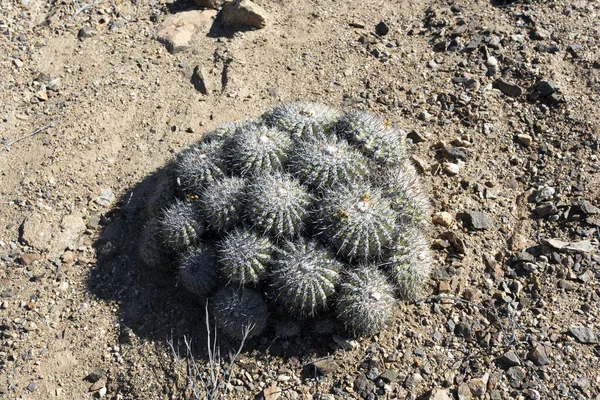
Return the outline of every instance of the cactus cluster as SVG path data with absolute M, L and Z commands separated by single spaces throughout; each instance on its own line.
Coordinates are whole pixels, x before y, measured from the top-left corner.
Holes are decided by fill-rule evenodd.
M 430 263 L 429 247 L 422 233 L 428 211 L 428 201 L 419 184 L 417 175 L 406 159 L 403 132 L 365 112 L 343 113 L 320 104 L 303 102 L 273 107 L 258 119 L 226 124 L 204 135 L 203 139 L 180 152 L 174 159 L 155 193 L 148 197 L 147 219 L 139 239 L 137 253 L 141 262 L 148 267 L 176 271 L 179 285 L 199 297 L 206 299 L 220 329 L 232 339 L 241 339 L 248 328 L 250 337 L 258 335 L 271 325 L 278 338 L 294 337 L 305 326 L 332 326 L 357 336 L 377 333 L 389 322 L 396 299 L 411 299 L 418 295 L 429 275 Z

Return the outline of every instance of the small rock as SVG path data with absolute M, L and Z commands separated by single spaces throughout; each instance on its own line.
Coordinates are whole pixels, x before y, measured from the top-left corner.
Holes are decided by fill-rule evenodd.
M 217 9 L 222 6 L 225 2 L 225 0 L 194 0 L 195 4 L 200 7 L 203 7 L 208 8 Z
M 451 289 L 449 281 L 439 281 L 438 286 L 438 292 L 439 294 L 448 293 L 452 290 Z
M 528 147 L 532 144 L 532 138 L 530 135 L 526 134 L 519 134 L 516 136 L 518 141 L 525 146 Z
M 586 344 L 594 344 L 598 342 L 598 341 L 593 329 L 585 327 L 570 327 L 569 332 L 580 342 Z
M 542 244 L 547 245 L 553 248 L 564 252 L 571 253 L 589 253 L 593 251 L 595 247 L 590 240 L 586 240 L 577 242 L 567 242 L 556 239 L 548 238 L 550 239 L 542 239 L 541 242 Z
M 552 199 L 556 191 L 553 187 L 550 187 L 546 185 L 543 185 L 538 187 L 533 197 L 534 203 L 538 203 L 550 200 Z
M 454 221 L 453 217 L 450 213 L 443 211 L 442 212 L 438 212 L 433 215 L 432 220 L 433 223 L 439 225 L 446 227 L 447 227 L 451 226 Z
M 280 388 L 276 385 L 274 384 L 264 389 L 262 393 L 263 395 L 264 400 L 277 400 L 281 396 L 282 392 Z
M 24 253 L 18 256 L 16 261 L 23 265 L 27 266 L 32 264 L 36 261 L 40 260 L 41 258 L 40 254 L 34 253 Z
M 85 380 L 91 383 L 95 383 L 101 379 L 104 375 L 104 372 L 102 368 L 97 368 L 86 376 L 84 379 Z
M 532 32 L 532 38 L 536 40 L 542 40 L 550 38 L 550 32 L 540 27 L 536 27 Z
M 44 250 L 48 247 L 52 234 L 52 226 L 46 222 L 43 216 L 38 213 L 34 213 L 30 217 L 26 219 L 22 226 L 21 235 L 21 240 L 28 245 L 38 250 Z
M 507 367 L 519 366 L 521 364 L 519 359 L 517 355 L 516 355 L 513 350 L 505 352 L 501 358 L 500 356 L 499 362 L 503 365 Z
M 474 229 L 479 230 L 483 230 L 492 229 L 495 225 L 494 221 L 486 214 L 481 212 L 470 210 L 468 210 L 461 214 L 462 219 L 465 221 L 468 226 Z
M 512 84 L 500 78 L 500 79 L 496 80 L 496 86 L 497 84 L 499 90 L 506 95 L 512 97 L 518 97 L 522 95 L 523 93 L 523 89 L 519 86 L 515 84 Z
M 373 382 L 367 379 L 366 375 L 363 373 L 356 377 L 353 384 L 354 390 L 362 396 L 366 398 L 369 394 L 375 392 L 376 388 Z
M 489 378 L 489 374 L 485 373 L 482 377 L 478 378 L 471 379 L 468 383 L 468 385 L 471 391 L 472 395 L 479 398 L 483 397 L 486 391 Z
M 100 196 L 98 196 L 95 200 L 96 203 L 103 206 L 110 206 L 115 199 L 115 196 L 112 191 L 111 188 L 106 188 L 101 190 Z
M 313 365 L 317 371 L 321 374 L 325 376 L 330 375 L 337 371 L 339 369 L 339 365 L 335 360 L 331 359 L 323 359 L 325 360 L 320 360 L 313 363 Z
M 542 97 L 546 97 L 551 95 L 557 91 L 558 91 L 559 87 L 558 85 L 549 81 L 543 80 L 541 80 L 536 83 L 535 88 L 535 89 Z
M 268 17 L 266 11 L 259 6 L 253 3 L 249 0 L 237 0 L 225 4 L 221 11 L 221 21 L 224 26 L 234 26 L 239 25 L 261 29 L 266 26 Z
M 458 386 L 457 391 L 458 400 L 471 400 L 473 397 L 471 390 L 468 383 L 464 382 Z
M 333 338 L 334 342 L 341 347 L 346 350 L 351 350 L 355 349 L 359 347 L 359 343 L 355 340 L 344 338 L 340 336 L 334 334 Z
M 158 41 L 164 44 L 171 53 L 176 53 L 184 50 L 190 46 L 191 42 L 196 36 L 200 32 L 206 28 L 217 14 L 216 10 L 196 10 L 194 9 L 173 14 L 166 18 L 159 29 L 156 36 Z
M 199 65 L 194 67 L 194 69 L 190 81 L 193 85 L 196 90 L 205 95 L 209 93 L 206 83 L 205 74 Z
M 444 162 L 443 164 L 443 168 L 445 172 L 452 176 L 457 175 L 460 171 L 460 166 L 457 164 L 449 162 Z
M 106 381 L 103 379 L 99 379 L 99 380 L 95 382 L 90 386 L 89 391 L 90 392 L 96 392 L 106 387 Z
M 437 388 L 432 390 L 430 396 L 429 395 L 429 400 L 452 400 L 453 398 L 450 393 L 450 389 L 441 389 Z
M 536 207 L 534 211 L 538 216 L 545 217 L 551 215 L 557 214 L 558 212 L 558 208 L 551 202 L 543 202 L 545 203 L 541 203 Z
M 411 159 L 419 170 L 422 172 L 426 172 L 430 170 L 431 166 L 424 160 L 415 155 L 411 155 Z
M 84 27 L 82 27 L 78 32 L 78 39 L 82 41 L 93 36 L 96 32 L 96 30 L 90 27 L 86 26 Z
M 399 374 L 398 372 L 394 370 L 389 369 L 385 371 L 379 376 L 384 382 L 389 383 L 393 382 L 398 378 Z
M 407 389 L 411 389 L 416 387 L 424 381 L 424 379 L 421 374 L 417 373 L 415 373 L 406 378 L 404 385 Z
M 511 385 L 512 386 L 516 388 L 520 387 L 522 383 L 526 376 L 526 375 L 522 368 L 518 366 L 513 366 L 508 369 L 507 374 L 508 377 Z
M 571 291 L 576 290 L 577 286 L 576 284 L 572 282 L 565 279 L 561 279 L 560 281 L 559 279 L 558 286 L 561 288 L 567 291 Z
M 549 364 L 549 360 L 546 351 L 545 346 L 541 345 L 543 344 L 539 344 L 529 353 L 528 358 L 536 364 L 537 366 L 541 366 Z
M 498 61 L 494 56 L 490 56 L 486 61 L 486 65 L 490 68 L 496 68 L 498 65 Z
M 26 388 L 29 392 L 34 392 L 36 387 L 36 386 L 35 382 L 32 382 L 28 384 Z
M 19 60 L 21 59 L 16 58 L 14 59 L 13 60 L 13 64 L 14 64 L 16 68 L 22 68 L 24 65 L 23 61 Z
M 101 398 L 105 397 L 107 393 L 107 388 L 105 387 L 103 387 L 99 389 L 98 392 L 97 391 L 99 397 Z
M 108 26 L 108 30 L 112 32 L 121 28 L 124 27 L 124 23 L 121 21 L 113 20 L 112 22 L 111 20 Z
M 381 36 L 384 36 L 388 34 L 390 30 L 389 26 L 383 21 L 382 21 L 378 23 L 375 28 L 376 33 Z
M 417 131 L 413 129 L 407 134 L 407 138 L 411 140 L 414 144 L 417 144 L 426 141 L 426 137 L 421 134 Z
M 582 200 L 579 202 L 579 206 L 584 213 L 588 215 L 595 215 L 599 213 L 600 213 L 600 209 L 591 204 L 592 203 L 586 200 Z

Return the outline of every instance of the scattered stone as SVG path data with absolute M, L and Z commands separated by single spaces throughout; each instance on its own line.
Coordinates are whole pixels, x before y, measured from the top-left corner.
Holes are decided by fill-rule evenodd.
M 22 68 L 24 65 L 23 61 L 17 58 L 15 58 L 14 60 L 13 58 L 13 63 L 16 68 Z
M 85 380 L 91 383 L 95 383 L 101 379 L 104 375 L 104 372 L 102 368 L 97 368 L 86 376 L 84 379 Z
M 407 134 L 407 138 L 411 140 L 414 144 L 417 144 L 426 141 L 426 137 L 421 134 L 417 131 L 413 129 Z
M 200 7 L 203 7 L 208 8 L 217 9 L 222 6 L 225 2 L 225 0 L 194 0 L 195 4 Z
M 384 36 L 388 34 L 390 30 L 389 26 L 383 21 L 382 21 L 378 23 L 375 28 L 376 33 L 381 36 Z
M 443 211 L 442 212 L 438 212 L 433 215 L 432 220 L 433 223 L 439 225 L 446 227 L 447 227 L 451 226 L 454 221 L 453 217 L 450 213 Z
M 498 61 L 494 56 L 490 56 L 486 61 L 486 65 L 490 68 L 496 68 L 498 65 Z
M 548 53 L 549 53 L 553 54 L 558 52 L 559 50 L 558 46 L 551 44 L 552 45 L 540 44 L 542 43 L 535 45 L 535 50 L 539 52 Z
M 190 80 L 196 90 L 205 95 L 209 93 L 206 83 L 205 74 L 202 69 L 199 65 L 194 67 L 192 75 Z
M 272 384 L 272 385 L 264 389 L 262 393 L 264 400 L 275 400 L 279 399 L 282 393 L 281 389 L 275 384 Z
M 471 379 L 468 383 L 472 395 L 479 398 L 483 397 L 486 391 L 489 378 L 489 374 L 485 373 L 482 377 L 478 378 Z
M 102 189 L 100 194 L 95 200 L 96 203 L 102 206 L 103 206 L 107 207 L 111 205 L 115 199 L 115 195 L 113 193 L 111 188 L 104 188 L 106 189 Z
M 449 281 L 439 281 L 438 286 L 438 294 L 450 293 L 451 289 Z
M 470 228 L 478 230 L 485 230 L 492 229 L 495 225 L 494 221 L 486 214 L 481 212 L 471 210 L 467 210 L 461 214 L 461 217 Z
M 532 140 L 533 140 L 531 136 L 527 134 L 518 134 L 517 136 L 517 140 L 522 144 L 527 147 L 528 147 L 532 144 Z
M 198 33 L 204 30 L 218 13 L 214 10 L 199 10 L 193 9 L 173 14 L 167 17 L 163 22 L 157 33 L 157 40 L 164 44 L 171 53 L 176 53 L 187 49 Z
M 48 247 L 52 234 L 52 227 L 40 213 L 35 213 L 26 219 L 22 226 L 21 237 L 21 241 L 37 250 L 42 251 Z
M 107 387 L 106 386 L 106 382 L 105 379 L 99 379 L 99 380 L 95 382 L 90 386 L 89 391 L 90 392 L 97 392 L 103 388 Z
M 587 240 L 576 242 L 567 242 L 557 239 L 542 239 L 541 242 L 542 244 L 547 245 L 557 250 L 569 253 L 588 253 L 592 252 L 595 248 L 591 240 Z
M 125 26 L 123 22 L 121 21 L 115 20 L 111 20 L 108 26 L 108 30 L 112 32 L 113 31 L 115 31 Z
M 539 203 L 550 200 L 553 198 L 556 191 L 553 187 L 549 187 L 549 186 L 544 185 L 538 187 L 534 194 L 533 199 L 534 203 Z
M 418 373 L 416 373 L 407 377 L 404 383 L 404 385 L 407 389 L 411 389 L 416 387 L 424 381 L 424 379 L 422 375 Z
M 585 327 L 570 327 L 569 332 L 580 342 L 586 344 L 594 344 L 598 342 L 597 338 L 593 329 Z
M 96 29 L 87 26 L 83 27 L 78 31 L 78 35 L 77 35 L 79 40 L 82 41 L 88 38 L 90 38 L 96 33 Z
M 320 360 L 313 363 L 314 368 L 315 368 L 320 374 L 325 376 L 330 375 L 337 371 L 339 369 L 339 365 L 335 360 L 331 359 L 323 359 L 325 360 Z
M 545 346 L 541 345 L 543 344 L 539 344 L 529 353 L 528 358 L 532 361 L 538 366 L 541 366 L 549 364 L 549 360 L 546 351 Z
M 51 244 L 51 249 L 49 257 L 52 259 L 60 256 L 65 250 L 73 245 L 85 230 L 86 226 L 84 221 L 80 214 L 75 213 L 73 214 L 67 215 L 62 218 L 60 226 L 61 230 L 55 234 Z
M 582 200 L 579 202 L 579 206 L 584 213 L 588 215 L 595 215 L 600 213 L 600 208 L 596 207 L 590 202 L 586 200 Z
M 506 95 L 512 97 L 518 97 L 522 95 L 523 93 L 523 89 L 519 86 L 515 84 L 512 84 L 506 81 L 501 78 L 500 78 L 496 80 L 496 86 L 497 84 L 499 90 Z
M 23 265 L 27 266 L 32 264 L 36 261 L 40 260 L 41 258 L 40 254 L 34 253 L 22 253 L 24 254 L 20 254 L 17 258 L 16 261 Z
M 576 290 L 577 286 L 575 283 L 565 279 L 561 279 L 558 283 L 558 287 L 563 289 L 567 291 L 571 291 Z
M 522 383 L 526 376 L 526 375 L 522 368 L 518 366 L 513 366 L 508 369 L 507 374 L 511 386 L 516 388 L 520 387 Z
M 237 0 L 225 4 L 221 11 L 221 21 L 224 26 L 230 27 L 239 25 L 261 29 L 266 26 L 268 17 L 266 11 L 259 6 L 249 0 Z
M 375 392 L 376 388 L 375 384 L 368 379 L 364 373 L 363 373 L 356 377 L 353 385 L 355 391 L 365 398 L 371 393 Z
M 540 27 L 536 27 L 532 32 L 532 38 L 536 40 L 542 40 L 549 39 L 551 35 L 550 32 Z
M 458 400 L 470 400 L 473 398 L 470 387 L 469 387 L 468 383 L 464 382 L 458 386 L 457 391 Z
M 334 334 L 333 338 L 334 342 L 342 348 L 346 350 L 351 350 L 355 349 L 359 347 L 359 343 L 356 340 L 344 338 L 340 336 Z
M 452 400 L 453 398 L 450 393 L 450 389 L 441 389 L 437 388 L 432 390 L 430 396 L 429 395 L 429 400 Z
M 518 357 L 514 351 L 511 350 L 504 353 L 502 357 L 500 357 L 499 362 L 506 367 L 508 367 L 519 366 L 521 363 Z
M 426 172 L 430 170 L 431 170 L 431 166 L 424 160 L 415 155 L 411 155 L 411 159 L 419 170 L 422 172 Z
M 453 176 L 458 174 L 460 171 L 460 166 L 457 164 L 449 162 L 444 162 L 443 164 L 443 168 L 445 172 L 449 175 Z
M 397 379 L 400 374 L 397 371 L 389 369 L 385 371 L 379 376 L 384 382 L 389 383 L 393 382 Z
M 538 216 L 543 217 L 556 214 L 558 213 L 558 209 L 553 203 L 549 202 L 539 204 L 534 211 Z

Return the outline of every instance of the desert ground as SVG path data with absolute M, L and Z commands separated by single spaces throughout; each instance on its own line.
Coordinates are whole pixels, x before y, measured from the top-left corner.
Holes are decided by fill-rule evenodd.
M 600 399 L 600 153 L 600 2 L 579 0 L 443 0 L 346 1 L 332 0 L 256 0 L 265 27 L 226 26 L 222 12 L 204 12 L 191 1 L 139 0 L 0 0 L 0 363 L 0 399 L 190 399 L 207 397 L 203 384 L 214 371 L 221 384 L 218 394 L 227 399 Z M 308 320 L 300 336 L 283 339 L 270 330 L 246 343 L 227 375 L 232 346 L 219 336 L 220 359 L 206 354 L 205 307 L 178 286 L 175 278 L 139 267 L 134 256 L 146 194 L 162 179 L 160 169 L 181 150 L 224 122 L 257 117 L 271 106 L 294 101 L 315 101 L 344 110 L 365 109 L 409 134 L 406 145 L 432 204 L 426 235 L 433 251 L 432 274 L 420 299 L 399 303 L 387 328 L 373 337 L 353 338 Z M 205 18 L 187 45 L 175 49 L 157 33 L 189 8 Z

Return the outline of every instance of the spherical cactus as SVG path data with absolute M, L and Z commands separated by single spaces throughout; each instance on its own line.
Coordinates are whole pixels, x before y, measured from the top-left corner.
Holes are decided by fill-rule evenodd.
M 187 195 L 198 196 L 206 185 L 215 181 L 221 179 L 225 176 L 224 170 L 225 166 L 223 158 L 223 143 L 220 141 L 212 141 L 208 142 L 202 142 L 187 149 L 178 156 L 175 165 L 175 172 L 180 189 Z
M 417 297 L 430 274 L 431 267 L 430 262 L 429 245 L 420 232 L 412 228 L 408 228 L 401 231 L 394 245 L 388 260 L 383 267 L 387 271 L 396 287 L 396 291 L 402 299 L 413 300 Z
M 397 220 L 400 225 L 409 225 L 411 226 L 422 225 L 428 221 L 429 211 L 429 201 L 420 184 L 418 178 L 417 173 L 411 165 L 392 168 L 384 172 L 379 179 L 383 194 L 387 198 L 391 200 L 391 206 L 397 213 Z
M 381 330 L 390 318 L 395 300 L 393 294 L 393 287 L 387 282 L 386 278 L 380 271 L 373 267 L 364 267 L 355 271 L 348 272 L 341 280 L 342 282 L 336 308 L 337 317 L 344 325 L 346 330 L 350 333 L 358 336 L 375 334 Z
M 213 183 L 204 188 L 200 197 L 199 202 L 202 213 L 206 220 L 209 229 L 219 232 L 226 231 L 234 227 L 242 220 L 243 214 L 243 203 L 246 180 L 238 177 L 229 177 Z
M 343 115 L 336 124 L 334 130 L 339 136 L 344 138 L 355 144 L 368 156 L 378 163 L 385 166 L 398 165 L 406 161 L 403 143 L 405 139 L 404 134 L 399 131 L 390 128 L 383 122 L 379 119 L 365 112 L 355 111 Z
M 237 285 L 257 284 L 267 275 L 269 265 L 272 260 L 273 246 L 268 238 L 259 236 L 255 232 L 244 229 L 236 229 L 223 238 L 218 245 L 218 251 L 219 269 L 222 275 L 228 279 L 233 285 Z
M 226 146 L 226 152 L 227 158 L 233 170 L 242 176 L 247 176 L 263 174 L 283 170 L 292 142 L 288 134 L 277 129 L 258 124 L 251 124 L 244 129 L 238 131 L 234 137 L 227 141 Z
M 181 285 L 189 291 L 201 297 L 207 297 L 213 293 L 219 284 L 219 278 L 216 267 L 216 257 L 213 247 L 205 244 L 201 244 L 188 250 L 182 255 L 180 262 L 179 275 L 179 281 Z
M 301 330 L 299 323 L 297 321 L 289 319 L 284 320 L 276 322 L 275 332 L 277 337 L 284 340 L 290 339 L 296 337 L 300 334 Z
M 204 233 L 204 226 L 198 219 L 198 208 L 188 202 L 176 201 L 164 210 L 159 221 L 159 232 L 165 246 L 170 249 L 175 251 L 179 251 L 195 245 L 200 240 L 200 236 Z
M 430 254 L 422 233 L 427 220 L 428 202 L 404 153 L 404 133 L 368 113 L 356 111 L 343 114 L 316 103 L 301 102 L 271 108 L 259 119 L 222 125 L 207 134 L 197 143 L 184 150 L 168 164 L 150 185 L 158 188 L 147 203 L 147 211 L 142 214 L 146 221 L 156 220 L 144 228 L 136 250 L 138 258 L 146 267 L 159 268 L 178 264 L 180 285 L 203 298 L 212 294 L 210 311 L 225 334 L 237 340 L 243 339 L 244 327 L 253 327 L 250 336 L 259 335 L 267 325 L 267 300 L 279 312 L 274 320 L 287 321 L 274 329 L 279 338 L 294 337 L 299 331 L 297 318 L 314 318 L 303 322 L 302 331 L 330 335 L 343 326 L 356 335 L 373 334 L 383 327 L 391 314 L 395 298 L 412 299 L 419 295 L 429 274 Z M 336 313 L 324 313 L 329 305 L 335 306 Z
M 274 107 L 264 114 L 263 118 L 269 126 L 276 127 L 291 134 L 292 138 L 296 139 L 306 137 L 310 137 L 316 134 L 324 132 L 329 132 L 335 123 L 338 113 L 334 110 L 318 103 L 304 102 L 287 104 Z
M 138 260 L 146 267 L 153 270 L 157 270 L 168 271 L 172 270 L 174 258 L 171 251 L 164 246 L 159 233 L 160 231 L 160 227 L 158 219 L 154 218 L 149 221 L 144 227 L 140 236 L 136 244 L 136 255 Z
M 328 300 L 334 292 L 339 276 L 339 272 L 342 266 L 340 262 L 336 260 L 332 254 L 315 242 L 302 240 L 297 242 L 287 242 L 282 245 L 273 264 L 271 278 L 274 299 L 286 307 L 292 315 L 307 316 L 313 316 L 319 311 L 326 308 Z
M 288 175 L 276 174 L 269 174 L 256 177 L 254 181 L 249 185 L 247 196 L 246 209 L 249 221 L 259 230 L 276 238 L 297 236 L 303 231 L 308 214 L 308 210 L 311 200 L 309 193 L 301 184 Z
M 240 288 L 228 286 L 224 286 L 212 297 L 212 314 L 215 318 L 218 328 L 222 330 L 228 337 L 240 341 L 244 339 L 245 332 L 248 332 L 247 339 L 261 334 L 264 330 L 267 324 L 268 314 L 267 306 L 261 295 L 256 291 L 246 288 Z
M 321 230 L 320 235 L 334 250 L 338 254 L 348 259 L 364 261 L 375 258 L 381 258 L 394 239 L 396 227 L 395 219 L 397 214 L 391 209 L 389 200 L 383 198 L 378 190 L 365 184 L 355 184 L 348 186 L 338 186 L 325 191 L 317 206 L 318 224 Z
M 302 182 L 314 189 L 319 190 L 338 184 L 346 185 L 359 180 L 363 180 L 369 175 L 369 168 L 367 159 L 355 149 L 351 147 L 347 141 L 338 139 L 335 135 L 319 135 L 315 137 L 299 140 L 295 145 L 290 155 L 289 167 L 293 174 L 299 178 Z

